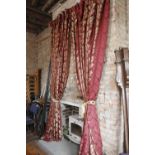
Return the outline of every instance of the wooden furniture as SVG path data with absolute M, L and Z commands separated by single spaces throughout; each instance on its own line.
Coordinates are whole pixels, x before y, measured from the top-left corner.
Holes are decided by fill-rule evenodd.
M 124 135 L 125 148 L 125 152 L 128 153 L 129 153 L 129 131 L 128 114 L 128 102 L 129 86 L 129 52 L 128 48 L 120 48 L 119 50 L 115 50 L 116 62 L 116 81 L 120 89 L 121 97 L 121 103 L 123 108 L 124 124 L 124 129 L 125 137 Z
M 39 97 L 40 93 L 40 84 L 41 74 L 41 70 L 39 69 L 32 75 L 27 74 L 26 77 L 26 101 L 29 103 L 34 99 Z

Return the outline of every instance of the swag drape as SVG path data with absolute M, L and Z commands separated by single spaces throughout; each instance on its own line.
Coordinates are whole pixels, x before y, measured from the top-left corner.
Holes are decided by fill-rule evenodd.
M 61 116 L 61 108 L 60 101 L 63 95 L 64 90 L 66 85 L 69 72 L 70 56 L 70 28 L 69 15 L 65 12 L 59 16 L 56 20 L 51 22 L 50 26 L 51 26 L 51 53 L 51 69 L 52 67 L 51 74 L 51 102 L 48 117 L 44 139 L 45 140 L 47 141 L 52 140 L 56 141 L 61 140 L 62 136 Z
M 102 143 L 99 126 L 98 118 L 96 110 L 95 102 L 98 92 L 99 88 L 99 84 L 101 77 L 104 59 L 104 55 L 106 47 L 107 37 L 109 18 L 110 4 L 109 0 L 100 1 L 90 0 L 85 0 L 73 8 L 72 15 L 72 39 L 74 46 L 73 46 L 75 53 L 76 70 L 77 78 L 77 83 L 79 87 L 81 93 L 84 99 L 86 110 L 84 117 L 84 124 L 83 133 L 80 145 L 80 150 L 79 155 L 102 155 Z

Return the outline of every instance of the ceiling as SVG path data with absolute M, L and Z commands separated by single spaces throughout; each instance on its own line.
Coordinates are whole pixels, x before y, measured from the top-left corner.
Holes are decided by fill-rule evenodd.
M 26 31 L 29 32 L 37 34 L 44 30 L 44 29 L 48 27 L 48 23 L 52 20 L 52 16 L 53 15 L 49 14 L 49 10 L 55 6 L 60 0 L 26 0 Z

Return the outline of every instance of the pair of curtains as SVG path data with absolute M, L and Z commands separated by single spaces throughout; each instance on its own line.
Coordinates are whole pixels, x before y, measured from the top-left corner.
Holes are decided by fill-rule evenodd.
M 103 67 L 104 55 L 106 47 L 109 20 L 110 4 L 110 0 L 81 0 L 81 2 L 72 8 L 62 13 L 56 20 L 51 23 L 52 31 L 52 52 L 51 56 L 52 66 L 52 72 L 51 93 L 52 99 L 48 119 L 46 131 L 45 136 L 45 140 L 61 140 L 62 133 L 61 126 L 61 112 L 60 101 L 63 95 L 64 90 L 66 85 L 69 71 L 69 67 L 70 51 L 74 51 L 75 53 L 76 72 L 77 78 L 77 82 L 80 92 L 84 99 L 85 110 L 83 132 L 81 141 L 79 155 L 102 155 L 102 142 L 100 132 L 98 119 L 95 102 L 98 93 L 101 76 Z

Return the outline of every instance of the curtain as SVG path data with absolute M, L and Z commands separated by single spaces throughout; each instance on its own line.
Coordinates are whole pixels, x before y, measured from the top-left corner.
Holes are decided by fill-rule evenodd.
M 61 140 L 62 136 L 61 110 L 61 106 L 60 101 L 62 98 L 66 85 L 69 72 L 70 56 L 70 28 L 69 15 L 67 12 L 63 12 L 56 20 L 51 22 L 50 24 L 51 28 L 51 66 L 52 70 L 51 71 L 51 98 L 51 102 L 49 111 L 48 118 L 46 126 L 46 130 L 44 136 L 44 140 L 48 141 L 50 140 L 57 141 Z
M 102 155 L 102 142 L 100 132 L 98 119 L 95 102 L 98 92 L 99 88 L 99 84 L 101 77 L 103 67 L 105 48 L 106 50 L 107 35 L 109 22 L 110 2 L 109 0 L 100 1 L 90 0 L 85 0 L 80 3 L 73 8 L 71 12 L 72 22 L 72 42 L 73 46 L 72 47 L 75 52 L 76 71 L 77 79 L 77 83 L 80 91 L 84 99 L 84 104 L 86 109 L 84 117 L 84 124 L 82 137 L 80 147 L 79 155 Z

